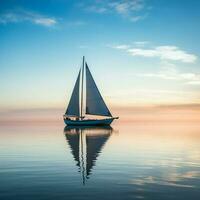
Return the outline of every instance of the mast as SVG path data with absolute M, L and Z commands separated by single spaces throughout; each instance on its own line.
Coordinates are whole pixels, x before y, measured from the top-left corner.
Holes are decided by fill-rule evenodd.
M 81 121 L 83 118 L 83 86 L 84 72 L 84 68 L 85 58 L 83 55 L 83 59 L 82 72 L 82 77 L 81 90 Z

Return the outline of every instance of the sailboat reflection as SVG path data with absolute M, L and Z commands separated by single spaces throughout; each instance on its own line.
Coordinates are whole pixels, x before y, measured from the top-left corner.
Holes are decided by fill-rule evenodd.
M 95 167 L 95 163 L 103 147 L 109 138 L 112 132 L 112 127 L 108 126 L 98 127 L 68 127 L 66 126 L 64 130 L 65 135 L 75 161 L 76 161 L 76 165 L 77 165 L 82 176 L 83 183 L 84 185 L 87 178 L 88 180 L 94 165 Z

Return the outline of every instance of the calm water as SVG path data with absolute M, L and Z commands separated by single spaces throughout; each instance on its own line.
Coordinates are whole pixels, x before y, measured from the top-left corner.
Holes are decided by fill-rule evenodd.
M 200 126 L 193 124 L 149 124 L 138 123 L 134 124 L 114 124 L 113 127 L 72 129 L 65 128 L 60 125 L 55 126 L 39 125 L 35 125 L 1 126 L 0 131 L 0 199 L 76 199 L 150 199 L 154 200 L 159 199 L 200 199 Z

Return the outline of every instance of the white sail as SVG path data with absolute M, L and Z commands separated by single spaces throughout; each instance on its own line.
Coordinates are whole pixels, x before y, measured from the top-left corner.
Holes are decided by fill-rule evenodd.
M 108 116 L 112 116 L 105 103 L 97 87 L 86 63 L 86 114 L 95 115 Z
M 75 84 L 71 97 L 71 99 L 70 100 L 65 114 L 71 116 L 78 116 L 78 117 L 80 116 L 79 101 L 79 93 L 80 77 L 80 71 L 82 70 L 80 70 Z

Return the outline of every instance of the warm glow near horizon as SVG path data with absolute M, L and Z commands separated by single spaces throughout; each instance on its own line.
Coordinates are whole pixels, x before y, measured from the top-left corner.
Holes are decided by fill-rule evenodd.
M 199 123 L 200 119 L 200 105 L 181 105 L 149 106 L 122 107 L 111 107 L 111 112 L 113 116 L 119 116 L 119 120 L 116 121 L 115 124 L 144 123 L 151 123 L 149 124 L 158 123 L 181 123 L 186 124 L 195 123 Z M 26 109 L 6 110 L 0 112 L 0 125 L 25 124 L 33 124 L 37 123 L 46 124 L 63 124 L 63 120 L 62 117 L 65 111 L 64 109 L 60 108 L 53 108 L 48 109 Z M 95 116 L 91 118 L 96 118 Z M 86 114 L 86 118 L 88 117 Z

